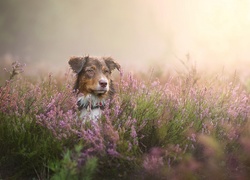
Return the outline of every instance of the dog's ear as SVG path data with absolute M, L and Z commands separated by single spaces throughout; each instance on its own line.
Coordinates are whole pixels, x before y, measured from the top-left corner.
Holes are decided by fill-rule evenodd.
M 79 73 L 80 73 L 88 57 L 89 56 L 83 57 L 78 57 L 74 56 L 70 58 L 69 62 L 68 62 L 74 72 L 78 74 Z
M 105 57 L 107 58 L 104 58 L 104 60 L 107 66 L 108 66 L 111 72 L 113 70 L 116 69 L 120 71 L 120 65 L 116 62 L 115 62 L 113 58 L 109 57 Z

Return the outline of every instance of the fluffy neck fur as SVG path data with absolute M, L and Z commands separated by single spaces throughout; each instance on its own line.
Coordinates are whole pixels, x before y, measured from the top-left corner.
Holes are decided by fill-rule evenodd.
M 84 123 L 85 122 L 91 120 L 96 121 L 101 117 L 102 111 L 104 108 L 106 103 L 105 100 L 107 99 L 101 99 L 96 96 L 89 94 L 85 96 L 84 95 L 79 97 L 77 103 L 81 112 L 80 116 Z
M 101 99 L 96 96 L 89 94 L 85 96 L 84 95 L 79 97 L 78 100 L 77 105 L 78 103 L 79 109 L 84 109 L 82 108 L 88 109 L 92 109 L 99 108 L 104 109 L 105 103 L 106 105 L 105 99 Z

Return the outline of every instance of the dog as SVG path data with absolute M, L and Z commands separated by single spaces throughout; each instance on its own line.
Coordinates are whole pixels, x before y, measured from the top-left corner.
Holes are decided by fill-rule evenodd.
M 104 110 L 107 100 L 112 98 L 115 92 L 111 78 L 112 71 L 116 69 L 120 71 L 120 65 L 114 61 L 114 59 L 110 57 L 95 57 L 87 56 L 79 57 L 75 56 L 70 58 L 68 63 L 72 69 L 76 74 L 76 79 L 74 89 L 77 93 L 81 95 L 78 99 L 77 104 L 80 111 L 80 117 L 83 121 L 92 120 L 98 120 L 101 116 L 103 110 Z

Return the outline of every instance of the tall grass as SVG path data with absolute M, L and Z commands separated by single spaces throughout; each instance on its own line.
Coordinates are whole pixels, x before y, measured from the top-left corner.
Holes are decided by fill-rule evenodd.
M 25 77 L 15 74 L 0 87 L 0 148 L 0 178 L 68 179 L 155 179 L 209 179 L 246 178 L 250 177 L 248 170 L 250 162 L 250 138 L 248 118 L 250 110 L 249 101 L 249 94 L 237 79 L 236 76 L 229 78 L 221 76 L 205 77 L 198 73 L 196 69 L 192 67 L 185 74 L 170 75 L 162 80 L 150 76 L 145 80 L 121 73 L 121 77 L 116 82 L 116 96 L 108 102 L 101 119 L 97 122 L 81 123 L 76 105 L 76 95 L 72 90 L 73 76 L 67 72 L 63 78 L 54 77 L 51 73 L 41 81 L 29 80 Z

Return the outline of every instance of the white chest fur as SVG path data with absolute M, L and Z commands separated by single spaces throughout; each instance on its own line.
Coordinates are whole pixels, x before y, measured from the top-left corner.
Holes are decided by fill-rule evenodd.
M 80 118 L 84 121 L 83 122 L 91 120 L 96 121 L 99 119 L 100 119 L 102 112 L 103 111 L 99 108 L 91 109 L 89 110 L 84 108 L 84 109 L 81 110 Z
M 101 99 L 93 95 L 88 95 L 86 96 L 82 96 L 78 98 L 78 102 L 77 103 L 81 110 L 80 117 L 83 122 L 91 120 L 96 121 L 101 118 L 102 110 L 104 108 L 105 104 L 105 100 L 103 99 Z

